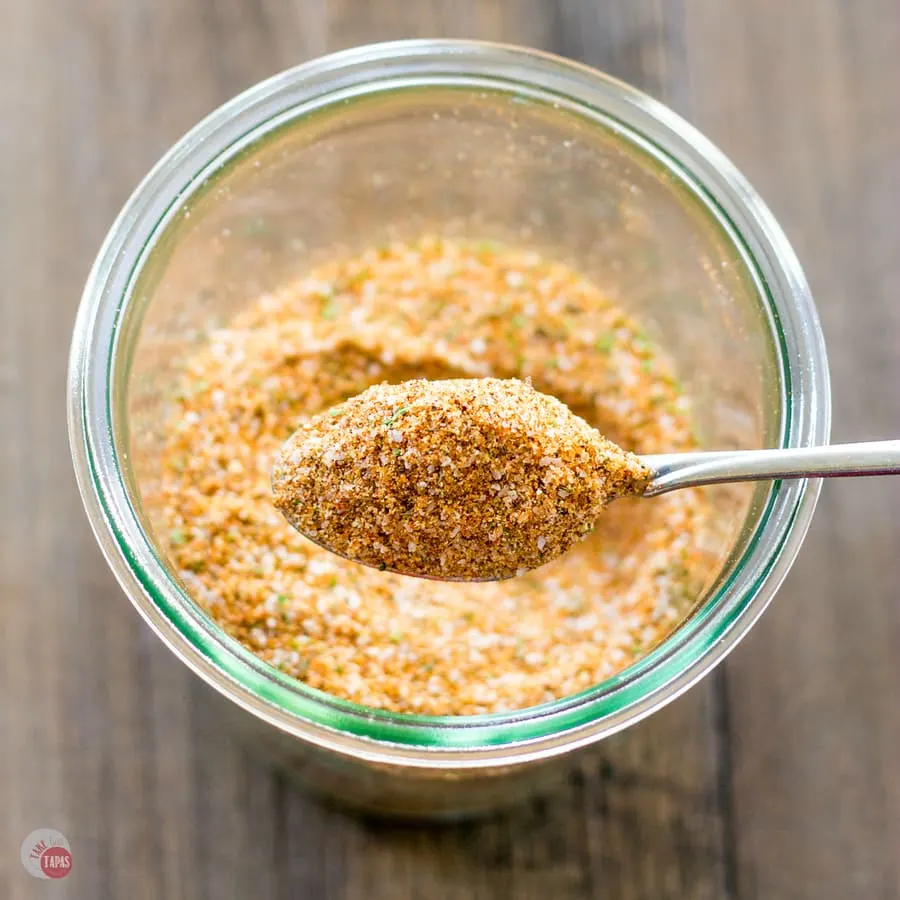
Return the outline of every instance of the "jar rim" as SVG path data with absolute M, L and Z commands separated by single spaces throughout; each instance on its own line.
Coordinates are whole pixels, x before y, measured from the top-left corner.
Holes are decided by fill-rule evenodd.
M 88 277 L 75 326 L 69 367 L 68 402 L 69 439 L 78 483 L 91 525 L 109 564 L 130 600 L 165 644 L 198 675 L 244 709 L 277 728 L 320 747 L 374 762 L 453 768 L 507 765 L 549 757 L 605 737 L 643 718 L 683 693 L 728 654 L 763 612 L 791 566 L 809 525 L 819 492 L 819 481 L 775 482 L 741 559 L 699 612 L 647 656 L 601 684 L 573 696 L 511 713 L 453 717 L 413 716 L 370 709 L 321 693 L 282 674 L 230 638 L 196 607 L 156 555 L 132 505 L 113 436 L 115 409 L 111 386 L 121 324 L 137 271 L 170 217 L 215 169 L 280 122 L 371 90 L 406 84 L 444 86 L 488 84 L 519 92 L 535 89 L 586 111 L 659 159 L 695 192 L 744 257 L 755 277 L 776 337 L 782 388 L 781 447 L 827 444 L 830 432 L 830 389 L 824 341 L 808 285 L 787 239 L 758 195 L 719 150 L 671 110 L 633 88 L 581 64 L 532 49 L 476 41 L 416 40 L 368 45 L 326 56 L 286 71 L 249 89 L 212 113 L 172 147 L 135 190 L 111 228 Z

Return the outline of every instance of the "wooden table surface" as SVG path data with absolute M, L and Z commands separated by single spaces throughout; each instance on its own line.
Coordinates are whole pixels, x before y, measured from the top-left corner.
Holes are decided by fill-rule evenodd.
M 830 346 L 837 440 L 900 436 L 900 4 L 895 0 L 182 0 L 2 0 L 0 39 L 0 485 L 0 678 L 0 896 L 16 898 L 364 898 L 368 900 L 419 898 L 718 898 L 886 900 L 900 893 L 900 478 L 828 483 L 802 554 L 769 612 L 723 667 L 665 711 L 596 748 L 562 793 L 487 823 L 431 829 L 367 823 L 319 808 L 244 751 L 199 702 L 195 682 L 140 622 L 104 566 L 83 514 L 71 474 L 64 419 L 64 379 L 72 319 L 89 265 L 114 215 L 151 163 L 194 122 L 235 93 L 270 74 L 322 52 L 372 40 L 417 36 L 478 37 L 533 45 L 586 61 L 658 96 L 706 132 L 750 178 L 783 224 L 808 272 Z M 74 871 L 62 882 L 36 882 L 18 863 L 20 841 L 38 826 L 63 830 L 73 846 Z

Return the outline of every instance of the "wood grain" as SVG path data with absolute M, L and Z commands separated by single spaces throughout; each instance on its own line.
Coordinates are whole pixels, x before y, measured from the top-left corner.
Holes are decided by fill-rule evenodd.
M 805 550 L 772 609 L 723 670 L 661 713 L 592 751 L 558 795 L 493 820 L 449 828 L 417 829 L 356 820 L 314 805 L 235 743 L 188 675 L 139 621 L 106 570 L 81 511 L 68 463 L 63 406 L 66 356 L 72 319 L 90 262 L 117 209 L 153 161 L 195 121 L 240 89 L 305 58 L 364 41 L 413 36 L 479 37 L 530 44 L 579 58 L 644 88 L 693 120 L 745 170 L 778 215 L 808 269 L 830 343 L 837 438 L 890 437 L 900 433 L 900 261 L 896 216 L 900 203 L 900 8 L 893 1 L 661 0 L 368 0 L 4 0 L 0 50 L 0 398 L 0 467 L 0 591 L 6 616 L 0 636 L 0 837 L 0 894 L 5 897 L 166 898 L 645 898 L 900 898 L 900 662 L 900 481 L 828 484 Z M 73 843 L 74 873 L 54 886 L 33 881 L 17 863 L 18 844 L 31 829 L 59 827 Z
M 738 882 L 741 897 L 900 897 L 900 658 L 900 530 L 900 479 L 828 482 L 805 549 L 770 611 L 727 665 Z M 823 320 L 833 379 L 835 441 L 900 436 L 900 228 L 900 106 L 888 85 L 900 83 L 900 6 L 889 1 L 858 4 L 799 2 L 786 6 L 761 0 L 728 13 L 722 4 L 688 6 L 688 52 L 692 67 L 697 120 L 757 185 L 782 223 L 804 263 Z M 736 30 L 745 36 L 726 54 L 717 51 Z

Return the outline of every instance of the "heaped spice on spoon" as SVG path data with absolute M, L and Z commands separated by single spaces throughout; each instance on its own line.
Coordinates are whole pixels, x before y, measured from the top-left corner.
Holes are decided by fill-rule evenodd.
M 604 438 L 564 404 L 517 379 L 476 378 L 377 385 L 302 424 L 284 446 L 273 468 L 274 504 L 301 533 L 343 556 L 384 570 L 439 579 L 494 580 L 521 575 L 556 558 L 593 531 L 595 521 L 609 500 L 638 493 L 651 475 L 637 458 Z

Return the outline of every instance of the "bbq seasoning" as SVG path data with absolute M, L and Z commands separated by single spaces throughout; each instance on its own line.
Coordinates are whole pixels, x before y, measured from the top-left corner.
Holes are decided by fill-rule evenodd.
M 626 499 L 609 504 L 588 539 L 537 571 L 501 582 L 457 583 L 410 578 L 348 562 L 304 539 L 272 505 L 272 466 L 285 440 L 308 419 L 381 382 L 486 377 L 531 379 L 536 390 L 556 397 L 611 440 L 640 454 L 694 449 L 688 396 L 681 390 L 665 352 L 592 282 L 568 267 L 526 250 L 426 237 L 411 243 L 396 242 L 324 264 L 252 302 L 185 361 L 183 378 L 173 387 L 156 481 L 142 482 L 142 499 L 160 546 L 192 598 L 219 626 L 263 660 L 309 686 L 366 706 L 412 714 L 469 715 L 523 708 L 579 692 L 615 674 L 654 647 L 689 613 L 717 566 L 715 528 L 703 489 L 685 489 L 647 501 Z M 390 426 L 402 432 L 404 413 Z
M 519 576 L 560 556 L 592 531 L 596 520 L 609 500 L 640 493 L 652 473 L 634 456 L 606 439 L 554 397 L 541 393 L 518 379 L 481 378 L 438 381 L 414 380 L 397 385 L 379 384 L 302 424 L 280 452 L 273 470 L 274 504 L 301 533 L 346 558 L 394 572 L 441 579 L 492 580 Z

